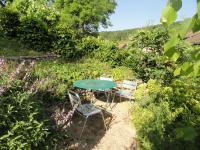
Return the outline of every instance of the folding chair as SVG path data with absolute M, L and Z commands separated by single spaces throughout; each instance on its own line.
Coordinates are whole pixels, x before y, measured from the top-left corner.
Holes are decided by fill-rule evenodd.
M 120 103 L 121 101 L 122 96 L 123 98 L 127 98 L 131 101 L 133 98 L 134 100 L 134 96 L 133 92 L 136 90 L 137 86 L 137 82 L 135 81 L 124 80 L 123 83 L 118 85 L 118 88 L 116 92 L 115 90 L 115 94 L 120 96 Z
M 78 105 L 76 109 L 76 112 L 85 118 L 85 120 L 80 136 L 81 137 L 85 128 L 85 126 L 87 122 L 88 117 L 98 114 L 101 114 L 103 121 L 104 125 L 107 131 L 107 128 L 105 122 L 105 121 L 102 110 L 91 103 L 87 104 L 81 104 L 81 100 L 78 94 L 79 93 L 77 93 L 73 91 L 69 90 L 68 93 L 72 107 L 75 107 L 73 106 Z

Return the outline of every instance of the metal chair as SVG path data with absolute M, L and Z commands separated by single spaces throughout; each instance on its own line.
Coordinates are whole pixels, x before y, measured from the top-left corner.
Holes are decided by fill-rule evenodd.
M 87 122 L 88 117 L 93 116 L 91 115 L 101 114 L 103 121 L 104 125 L 107 131 L 107 128 L 105 122 L 105 121 L 102 110 L 91 103 L 87 104 L 81 104 L 81 100 L 78 94 L 79 93 L 77 93 L 73 91 L 69 90 L 68 93 L 72 107 L 75 107 L 73 106 L 78 105 L 76 109 L 76 112 L 85 118 L 85 120 L 80 136 L 81 137 L 83 132 L 85 128 L 85 126 Z
M 122 96 L 124 98 L 128 98 L 130 100 L 134 99 L 134 94 L 132 93 L 136 90 L 137 86 L 137 82 L 135 81 L 124 80 L 122 84 L 118 84 L 118 88 L 115 92 L 115 94 L 120 96 L 120 103 L 121 101 Z

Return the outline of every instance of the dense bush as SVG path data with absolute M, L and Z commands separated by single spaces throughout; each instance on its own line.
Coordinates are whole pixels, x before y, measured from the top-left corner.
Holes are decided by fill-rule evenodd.
M 129 48 L 132 54 L 128 60 L 128 64 L 132 64 L 132 68 L 138 73 L 139 77 L 143 79 L 144 81 L 148 81 L 151 78 L 164 78 L 162 77 L 166 74 L 167 68 L 166 70 L 167 66 L 162 58 L 163 48 L 163 44 L 167 39 L 168 36 L 166 31 L 162 28 L 155 28 L 143 31 L 140 31 L 132 37 Z
M 20 24 L 19 15 L 17 12 L 12 10 L 13 9 L 6 8 L 2 9 L 1 7 L 0 12 L 0 27 L 1 37 L 2 35 L 10 37 L 16 37 L 18 33 L 18 28 Z
M 154 27 L 144 30 L 140 30 L 135 34 L 132 36 L 131 41 L 131 45 L 132 47 L 136 47 L 142 49 L 146 49 L 146 51 L 154 51 L 155 53 L 162 54 L 163 52 L 163 47 L 164 43 L 168 40 L 169 36 L 168 31 L 163 27 Z
M 199 95 L 199 87 L 198 85 L 199 79 L 188 80 L 184 78 L 175 80 L 167 87 L 162 87 L 158 81 L 153 80 L 149 80 L 147 84 L 145 83 L 140 85 L 137 90 L 135 94 L 136 98 L 136 102 L 134 106 L 133 122 L 138 131 L 138 135 L 140 142 L 140 146 L 146 149 L 189 149 L 187 148 L 195 149 L 199 149 L 200 146 L 198 142 L 199 140 L 199 128 L 200 130 L 199 121 L 199 106 L 200 102 Z
M 36 101 L 36 99 L 33 99 L 30 93 L 23 90 L 20 84 L 21 84 L 20 81 L 16 81 L 12 84 L 12 88 L 9 89 L 1 98 L 0 116 L 1 120 L 0 127 L 1 132 L 0 135 L 0 149 L 30 149 L 31 147 L 35 147 L 39 145 L 40 143 L 44 142 L 49 133 L 48 134 L 48 129 L 46 126 L 46 122 L 40 113 L 41 113 L 39 101 Z
M 119 66 L 112 69 L 112 76 L 115 81 L 129 80 L 133 80 L 137 77 L 136 76 L 132 70 L 130 68 L 122 66 Z
M 30 48 L 40 51 L 50 51 L 52 47 L 52 43 L 55 39 L 54 35 L 53 30 L 56 25 L 58 21 L 59 15 L 56 11 L 55 9 L 47 7 L 44 1 L 31 1 L 25 2 L 20 0 L 13 3 L 11 7 L 12 7 L 17 10 L 20 16 L 20 23 L 21 21 L 18 35 L 19 33 L 19 37 L 20 41 Z
M 84 1 L 80 2 L 76 1 L 55 1 L 37 0 L 39 1 L 31 0 L 26 1 L 20 0 L 16 0 L 14 1 L 10 1 L 6 3 L 6 7 L 1 8 L 0 17 L 0 30 L 3 31 L 4 35 L 14 37 L 18 36 L 21 42 L 30 48 L 41 51 L 52 51 L 58 54 L 71 59 L 80 58 L 88 53 L 87 51 L 81 43 L 87 43 L 87 36 L 92 36 L 97 35 L 98 28 L 100 24 L 105 26 L 109 25 L 108 20 L 110 14 L 114 12 L 114 9 L 116 5 L 115 1 L 103 0 L 101 2 L 97 1 Z
M 169 83 L 174 77 L 173 78 L 173 73 L 177 65 L 178 64 L 182 63 L 186 60 L 191 59 L 191 57 L 190 53 L 193 51 L 194 47 L 193 47 L 188 43 L 184 41 L 180 42 L 176 47 L 176 50 L 180 52 L 180 56 L 176 63 L 176 65 L 173 61 L 167 60 L 165 55 L 164 54 L 163 47 L 164 43 L 168 40 L 168 35 L 169 37 L 167 30 L 162 27 L 158 27 L 160 28 L 152 28 L 140 31 L 137 33 L 133 35 L 132 39 L 129 44 L 128 53 L 128 55 L 124 61 L 123 59 L 123 64 L 128 67 L 130 67 L 137 73 L 139 78 L 146 82 L 150 79 L 162 79 L 164 82 Z
M 100 38 L 99 38 L 97 39 L 96 40 L 97 46 L 95 47 L 97 47 L 90 56 L 95 58 L 101 61 L 108 62 L 110 62 L 113 67 L 118 66 L 122 66 L 124 63 L 124 61 L 128 54 L 126 53 L 128 52 L 118 48 L 115 43 L 112 42 L 107 40 L 104 40 Z
M 140 31 L 134 34 L 128 46 L 127 50 L 123 49 L 119 49 L 116 44 L 110 41 L 99 38 L 94 38 L 85 43 L 87 50 L 93 51 L 90 56 L 94 57 L 102 61 L 110 62 L 113 67 L 120 66 L 124 66 L 130 68 L 135 72 L 136 72 L 138 77 L 147 82 L 151 78 L 164 79 L 168 84 L 173 77 L 173 63 L 167 63 L 163 54 L 163 44 L 167 41 L 168 37 L 168 33 L 166 29 L 162 27 L 157 27 L 155 28 L 151 28 Z M 178 47 L 179 51 L 184 49 L 182 46 Z
M 20 28 L 20 32 L 18 33 L 21 43 L 23 43 L 30 48 L 35 50 L 42 51 L 49 51 L 52 47 L 52 43 L 54 39 L 53 35 L 49 33 L 48 29 L 43 23 L 38 21 L 37 19 L 31 18 L 26 17 L 21 20 Z
M 77 48 L 81 50 L 84 55 L 89 55 L 90 57 L 93 52 L 95 50 L 99 48 L 102 41 L 100 38 L 97 38 L 93 36 L 87 36 L 89 37 L 82 38 L 80 42 L 78 43 Z
M 54 42 L 53 40 L 53 47 L 52 52 L 56 52 L 55 53 L 60 55 L 64 57 L 73 59 L 74 58 L 78 57 L 80 56 L 75 54 L 77 54 L 76 51 L 76 39 L 73 38 L 73 33 L 68 29 L 61 27 L 57 27 L 55 31 L 56 35 L 56 38 Z

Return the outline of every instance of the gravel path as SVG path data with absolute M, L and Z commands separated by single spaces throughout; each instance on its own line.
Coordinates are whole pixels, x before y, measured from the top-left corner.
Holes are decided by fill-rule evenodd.
M 113 111 L 109 111 L 111 114 L 105 112 L 106 121 L 107 127 L 108 125 L 108 129 L 106 132 L 103 126 L 102 119 L 99 117 L 94 117 L 90 118 L 88 122 L 85 130 L 81 139 L 80 140 L 79 136 L 83 123 L 83 119 L 81 118 L 77 115 L 74 116 L 73 123 L 76 124 L 69 129 L 70 135 L 72 138 L 70 143 L 70 147 L 73 149 L 78 150 L 135 150 L 136 148 L 136 142 L 135 140 L 136 136 L 136 132 L 132 125 L 131 124 L 131 120 L 129 110 L 130 104 L 127 100 L 123 102 L 117 104 L 112 110 Z M 100 102 L 99 105 L 103 104 L 104 103 Z

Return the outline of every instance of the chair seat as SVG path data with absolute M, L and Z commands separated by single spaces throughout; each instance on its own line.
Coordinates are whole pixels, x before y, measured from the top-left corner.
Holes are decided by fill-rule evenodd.
M 77 111 L 81 113 L 85 116 L 89 116 L 99 113 L 101 113 L 101 110 L 92 104 L 83 104 L 79 106 L 78 105 Z
M 134 91 L 126 90 L 119 90 L 115 92 L 117 94 L 121 96 L 122 97 L 124 97 L 129 99 L 133 99 L 134 97 L 133 93 L 132 92 Z

